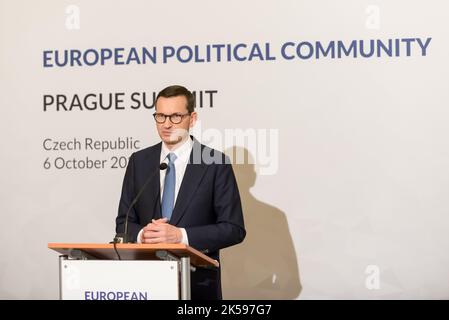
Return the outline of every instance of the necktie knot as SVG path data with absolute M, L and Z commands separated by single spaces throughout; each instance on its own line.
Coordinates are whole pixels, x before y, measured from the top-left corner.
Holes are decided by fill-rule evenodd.
M 174 162 L 176 160 L 177 156 L 173 153 L 169 153 L 167 157 L 168 157 L 169 163 L 170 164 Z

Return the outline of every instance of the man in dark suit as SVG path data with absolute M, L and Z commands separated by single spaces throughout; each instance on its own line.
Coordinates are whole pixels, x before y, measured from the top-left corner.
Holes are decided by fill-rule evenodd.
M 219 250 L 242 242 L 246 235 L 239 192 L 233 170 L 229 160 L 224 154 L 201 144 L 189 134 L 189 130 L 196 122 L 197 114 L 194 110 L 194 98 L 191 92 L 182 86 L 171 86 L 162 90 L 157 97 L 154 117 L 161 142 L 155 145 L 131 154 L 124 178 L 116 225 L 116 233 L 123 233 L 126 213 L 131 203 L 149 176 L 154 175 L 138 200 L 129 213 L 128 232 L 132 240 L 139 243 L 185 243 L 219 261 Z M 204 269 L 198 268 L 191 274 L 191 299 L 222 299 L 220 269 Z M 168 166 L 166 170 L 160 170 L 160 165 L 164 161 Z

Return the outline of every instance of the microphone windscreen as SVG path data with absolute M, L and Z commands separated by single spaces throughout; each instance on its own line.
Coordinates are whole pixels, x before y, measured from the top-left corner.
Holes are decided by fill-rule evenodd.
M 164 170 L 167 169 L 168 166 L 167 163 L 164 162 L 160 164 L 160 170 Z

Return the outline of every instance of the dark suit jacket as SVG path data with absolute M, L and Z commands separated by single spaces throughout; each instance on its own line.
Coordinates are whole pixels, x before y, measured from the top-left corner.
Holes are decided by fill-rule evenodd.
M 240 243 L 246 235 L 239 192 L 234 174 L 229 159 L 222 153 L 201 144 L 194 137 L 193 148 L 178 194 L 172 216 L 169 223 L 178 227 L 185 228 L 190 246 L 201 251 L 214 259 L 219 260 L 219 250 L 226 247 Z M 116 225 L 116 233 L 123 233 L 125 216 L 130 204 L 149 176 L 154 175 L 129 214 L 128 227 L 128 233 L 135 242 L 139 231 L 153 219 L 161 218 L 160 189 L 160 163 L 161 143 L 131 154 L 124 178 Z M 191 276 L 192 299 L 221 299 L 220 269 L 214 270 L 198 268 Z

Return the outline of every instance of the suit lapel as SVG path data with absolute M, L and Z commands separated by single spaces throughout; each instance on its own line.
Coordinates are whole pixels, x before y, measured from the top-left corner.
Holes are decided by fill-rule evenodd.
M 202 163 L 200 156 L 198 160 L 198 154 L 201 154 L 201 144 L 194 138 L 194 143 L 190 157 L 189 163 L 187 165 L 177 198 L 170 222 L 173 225 L 177 225 L 181 218 L 184 214 L 203 177 L 203 176 L 207 169 L 206 165 Z

